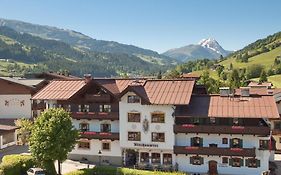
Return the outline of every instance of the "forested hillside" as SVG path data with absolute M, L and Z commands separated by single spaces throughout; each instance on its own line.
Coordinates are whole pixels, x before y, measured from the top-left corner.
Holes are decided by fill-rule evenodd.
M 86 73 L 91 73 L 95 76 L 114 76 L 121 75 L 121 76 L 129 74 L 134 75 L 146 75 L 157 74 L 160 70 L 164 71 L 172 67 L 170 65 L 160 64 L 157 62 L 152 62 L 146 61 L 134 55 L 130 55 L 125 53 L 107 53 L 97 52 L 72 46 L 64 42 L 55 40 L 41 38 L 30 34 L 19 32 L 7 27 L 2 26 L 0 29 L 0 57 L 2 61 L 0 62 L 1 68 L 0 73 L 7 75 L 8 74 L 23 74 L 20 72 L 28 73 L 36 71 L 42 71 L 46 70 L 51 71 L 67 71 L 72 74 L 80 76 Z M 7 59 L 9 62 L 8 66 L 3 66 Z M 16 64 L 12 62 L 17 62 L 26 63 L 26 64 Z M 21 70 L 17 67 L 20 65 L 24 66 L 20 66 Z

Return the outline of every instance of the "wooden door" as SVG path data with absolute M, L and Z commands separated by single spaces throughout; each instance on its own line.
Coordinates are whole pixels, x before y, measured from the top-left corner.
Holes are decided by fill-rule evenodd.
M 217 169 L 217 162 L 213 160 L 209 161 L 209 175 L 217 175 L 218 174 Z

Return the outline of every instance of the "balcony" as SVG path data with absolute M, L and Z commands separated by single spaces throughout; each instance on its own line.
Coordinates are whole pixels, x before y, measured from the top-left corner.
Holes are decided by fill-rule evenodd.
M 269 135 L 270 133 L 270 129 L 269 127 L 261 126 L 230 126 L 210 125 L 198 125 L 188 124 L 184 124 L 182 125 L 174 125 L 174 132 L 177 133 L 197 133 L 216 134 L 241 134 L 260 135 Z
M 32 103 L 32 110 L 42 110 L 46 108 L 46 103 L 42 102 L 38 103 Z
M 71 115 L 72 118 L 75 119 L 82 119 L 95 120 L 93 119 L 100 120 L 109 120 L 113 121 L 115 120 L 119 120 L 119 113 L 117 112 L 72 112 Z
M 108 94 L 86 94 L 85 97 L 86 101 L 95 102 L 102 102 L 106 103 L 110 102 L 110 95 Z
M 177 154 L 188 154 L 203 155 L 207 155 L 226 156 L 233 156 L 250 157 L 254 157 L 256 156 L 255 152 L 255 148 L 227 148 L 209 147 L 198 147 L 180 146 L 174 146 L 174 153 Z
M 119 140 L 119 133 L 105 132 L 97 132 L 91 131 L 87 131 L 85 132 L 81 132 L 80 135 L 81 133 L 81 138 L 94 139 L 98 139 L 100 140 L 105 139 L 109 139 L 113 141 L 114 140 Z

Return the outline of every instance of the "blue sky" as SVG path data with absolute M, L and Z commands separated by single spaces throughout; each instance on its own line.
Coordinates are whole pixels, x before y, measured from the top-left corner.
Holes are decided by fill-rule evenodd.
M 0 7 L 0 18 L 4 18 L 22 20 L 28 22 L 76 30 L 97 39 L 117 41 L 122 43 L 131 44 L 161 52 L 171 48 L 175 48 L 189 44 L 196 43 L 201 39 L 210 37 L 214 38 L 226 49 L 233 50 L 237 50 L 254 41 L 276 32 L 281 31 L 281 0 L 23 0 L 1 0 Z

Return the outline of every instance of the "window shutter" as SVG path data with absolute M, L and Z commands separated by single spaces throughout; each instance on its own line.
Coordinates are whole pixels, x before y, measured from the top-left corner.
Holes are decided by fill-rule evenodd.
M 249 166 L 249 159 L 245 159 L 245 166 Z
M 204 160 L 203 157 L 200 157 L 200 164 L 204 164 Z
M 229 142 L 231 149 L 233 146 L 233 141 L 232 140 L 234 139 L 230 139 L 230 144 Z
M 229 160 L 229 165 L 232 166 L 233 164 L 233 159 L 231 157 Z
M 244 159 L 240 159 L 240 166 L 244 166 Z
M 204 146 L 203 145 L 203 138 L 200 138 L 200 147 Z
M 243 148 L 243 140 L 241 139 L 239 139 L 239 144 L 240 148 Z
M 195 138 L 190 138 L 190 145 L 193 146 L 194 144 L 192 143 L 194 143 L 193 139 Z
M 193 164 L 193 157 L 190 157 L 190 164 Z
M 257 167 L 260 167 L 260 160 L 257 159 L 256 161 L 257 165 Z

